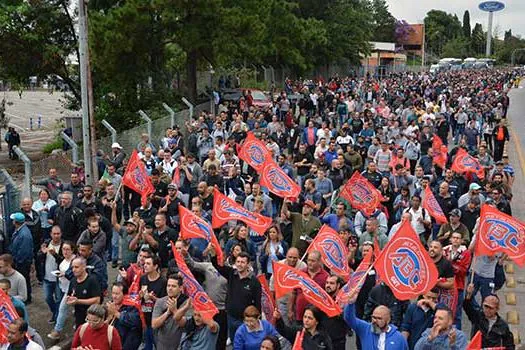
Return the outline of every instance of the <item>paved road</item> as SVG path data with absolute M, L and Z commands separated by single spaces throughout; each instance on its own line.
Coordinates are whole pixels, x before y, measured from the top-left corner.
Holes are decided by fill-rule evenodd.
M 61 101 L 63 97 L 61 93 L 50 94 L 45 91 L 24 91 L 20 99 L 17 92 L 4 92 L 0 93 L 0 99 L 5 98 L 7 102 L 6 107 L 6 114 L 10 119 L 10 126 L 15 127 L 21 136 L 21 147 L 32 160 L 41 157 L 43 147 L 54 139 L 57 131 L 57 122 L 69 113 L 62 105 Z M 20 165 L 22 162 L 13 162 L 9 160 L 6 150 L 8 145 L 1 138 L 3 152 L 0 152 L 0 167 L 13 167 L 13 165 Z M 41 127 L 38 129 L 38 116 L 41 116 Z M 30 118 L 33 118 L 33 130 L 30 129 Z

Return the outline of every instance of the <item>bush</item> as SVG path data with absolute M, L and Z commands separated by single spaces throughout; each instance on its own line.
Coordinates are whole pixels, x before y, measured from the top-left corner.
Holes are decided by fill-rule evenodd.
M 63 140 L 58 138 L 56 139 L 50 143 L 46 144 L 43 148 L 43 153 L 46 154 L 51 154 L 53 150 L 58 149 L 62 149 L 63 147 Z

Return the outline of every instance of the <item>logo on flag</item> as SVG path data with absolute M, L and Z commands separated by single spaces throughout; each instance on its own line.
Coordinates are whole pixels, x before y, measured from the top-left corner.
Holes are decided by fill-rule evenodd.
M 422 207 L 428 211 L 432 217 L 434 217 L 437 223 L 442 224 L 447 223 L 448 221 L 443 211 L 430 188 L 430 186 L 426 186 L 424 193 L 424 196 L 422 204 Z
M 477 237 L 476 250 L 476 255 L 493 255 L 498 252 L 502 252 L 506 254 L 520 266 L 525 266 L 525 224 L 510 216 L 501 212 L 495 208 L 488 205 L 483 205 L 481 211 L 480 223 Z
M 348 251 L 343 242 L 335 230 L 326 225 L 323 225 L 314 239 L 308 247 L 307 252 L 314 251 L 314 250 L 319 251 L 323 262 L 328 269 L 340 276 L 347 281 L 350 275 L 350 269 L 347 262 Z
M 400 300 L 408 300 L 426 292 L 434 286 L 438 278 L 438 272 L 434 263 L 421 243 L 417 235 L 408 221 L 403 221 L 402 225 L 387 245 L 382 251 L 375 265 L 377 271 L 381 278 L 392 290 L 395 296 Z
M 187 266 L 182 256 L 175 248 L 175 244 L 172 240 L 171 243 L 172 251 L 180 273 L 182 274 L 185 293 L 192 299 L 193 306 L 195 310 L 200 312 L 203 318 L 210 321 L 214 315 L 218 313 L 218 309 L 195 278 Z
M 129 160 L 126 170 L 122 179 L 122 184 L 126 186 L 134 191 L 138 193 L 142 196 L 143 204 L 145 198 L 151 193 L 155 192 L 154 187 L 150 179 L 147 174 L 144 163 L 139 159 L 138 155 L 136 150 L 134 150 Z
M 462 174 L 466 172 L 475 173 L 478 178 L 483 179 L 485 175 L 484 170 L 477 159 L 468 154 L 468 152 L 462 148 L 459 148 L 457 152 L 452 166 L 452 170 L 458 173 Z
M 285 198 L 298 198 L 301 190 L 299 186 L 279 167 L 277 163 L 270 159 L 267 162 L 262 172 L 260 182 L 261 185 L 267 187 L 271 192 L 280 197 Z
M 353 290 L 355 290 L 357 295 L 363 286 L 366 279 L 366 275 L 370 267 L 373 254 L 369 252 L 363 259 L 356 270 L 352 273 L 351 277 L 345 285 L 341 288 L 336 297 L 336 301 L 339 306 L 343 307 L 346 303 L 347 298 L 348 298 Z
M 212 222 L 213 228 L 218 228 L 231 220 L 239 220 L 243 222 L 256 232 L 263 235 L 272 222 L 272 219 L 259 214 L 251 212 L 242 206 L 236 203 L 235 201 L 221 193 L 215 187 L 214 192 L 214 198 Z
M 448 149 L 443 143 L 441 139 L 438 135 L 434 135 L 433 138 L 432 144 L 433 156 L 433 160 L 436 165 L 443 169 L 445 168 L 448 157 Z
M 9 343 L 8 338 L 7 340 L 8 327 L 12 322 L 14 320 L 19 318 L 19 317 L 12 303 L 10 296 L 5 293 L 1 288 L 0 291 L 0 344 L 5 344 Z
M 266 163 L 266 161 L 271 159 L 271 155 L 265 144 L 256 138 L 252 132 L 249 132 L 244 142 L 239 151 L 239 157 L 246 162 L 252 167 L 259 172 L 262 171 Z
M 319 308 L 330 317 L 334 317 L 342 312 L 340 308 L 333 300 L 323 288 L 319 286 L 316 282 L 303 272 L 291 267 L 274 261 L 273 265 L 275 289 L 276 299 L 295 289 L 300 288 L 308 301 Z
M 261 285 L 261 307 L 266 319 L 274 325 L 275 321 L 273 317 L 273 313 L 275 309 L 275 304 L 266 279 L 265 275 L 262 274 L 257 277 Z
M 371 215 L 384 199 L 380 192 L 363 176 L 357 171 L 356 171 L 341 191 L 339 195 L 351 203 L 351 205 L 359 210 L 363 210 L 366 215 Z
M 182 239 L 197 238 L 201 238 L 212 243 L 214 249 L 217 256 L 218 264 L 222 266 L 224 259 L 224 255 L 216 236 L 215 235 L 212 228 L 208 222 L 197 216 L 186 208 L 179 204 L 180 228 L 181 226 L 180 234 Z

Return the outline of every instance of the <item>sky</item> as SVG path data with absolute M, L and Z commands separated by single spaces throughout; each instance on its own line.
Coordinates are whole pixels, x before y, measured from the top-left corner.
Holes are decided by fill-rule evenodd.
M 481 23 L 484 31 L 486 30 L 488 19 L 488 13 L 481 11 L 478 7 L 480 0 L 409 0 L 386 0 L 389 5 L 390 11 L 395 18 L 400 19 L 404 19 L 410 23 L 422 23 L 427 12 L 433 9 L 441 10 L 450 13 L 455 13 L 462 22 L 464 10 L 469 10 L 472 29 L 476 22 Z M 512 29 L 513 35 L 519 35 L 525 38 L 525 25 L 523 25 L 525 16 L 525 0 L 501 0 L 505 5 L 505 9 L 494 13 L 493 28 L 499 27 L 499 33 L 496 34 L 502 38 L 505 30 Z

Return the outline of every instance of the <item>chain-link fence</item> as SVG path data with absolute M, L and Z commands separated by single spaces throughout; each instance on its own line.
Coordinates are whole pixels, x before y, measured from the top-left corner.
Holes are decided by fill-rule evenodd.
M 8 238 L 7 234 L 12 231 L 9 218 L 10 214 L 16 211 L 20 208 L 20 192 L 15 182 L 9 174 L 6 169 L 2 168 L 0 170 L 0 182 L 3 186 L 0 186 L 0 252 L 3 252 L 8 242 Z

